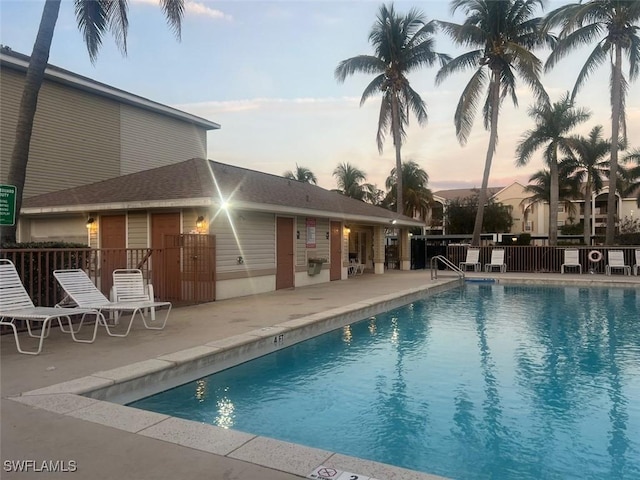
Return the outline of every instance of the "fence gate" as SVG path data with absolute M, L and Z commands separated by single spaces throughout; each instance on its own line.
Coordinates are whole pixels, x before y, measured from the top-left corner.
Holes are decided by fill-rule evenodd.
M 159 288 L 157 296 L 163 300 L 176 302 L 195 303 L 215 301 L 215 266 L 216 262 L 215 241 L 215 235 L 189 234 L 164 235 L 160 270 L 162 278 L 154 281 L 154 288 Z

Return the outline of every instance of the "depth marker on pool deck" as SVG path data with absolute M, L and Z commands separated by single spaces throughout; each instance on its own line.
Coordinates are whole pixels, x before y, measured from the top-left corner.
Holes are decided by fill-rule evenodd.
M 321 465 L 308 475 L 307 478 L 317 480 L 376 480 L 376 479 L 366 476 L 343 471 L 335 469 L 330 467 L 326 467 Z

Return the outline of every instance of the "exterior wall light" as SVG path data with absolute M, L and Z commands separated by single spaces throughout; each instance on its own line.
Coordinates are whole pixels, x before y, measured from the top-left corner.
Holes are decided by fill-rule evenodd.
M 196 220 L 196 228 L 199 230 L 203 228 L 204 226 L 204 216 L 200 215 L 202 216 L 198 216 Z
M 92 217 L 88 217 L 86 224 L 86 228 L 89 229 L 93 228 L 95 225 L 95 219 Z

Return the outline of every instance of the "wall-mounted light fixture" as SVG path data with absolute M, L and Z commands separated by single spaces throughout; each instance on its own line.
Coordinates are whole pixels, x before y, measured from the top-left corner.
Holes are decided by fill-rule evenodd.
M 196 228 L 199 230 L 203 228 L 204 226 L 204 216 L 201 215 L 197 217 L 196 222 Z
M 349 235 L 351 231 L 350 227 L 346 225 L 345 224 L 345 228 L 344 230 L 347 235 Z
M 393 225 L 394 225 L 398 222 L 396 221 L 398 220 L 394 219 L 389 222 Z
M 90 229 L 95 226 L 95 219 L 92 217 L 88 217 L 86 224 L 86 228 L 89 229 Z
M 296 239 L 298 239 L 299 241 L 300 237 L 300 232 L 298 229 L 296 232 Z
M 326 234 L 326 240 L 329 240 L 330 236 L 330 232 L 327 231 Z

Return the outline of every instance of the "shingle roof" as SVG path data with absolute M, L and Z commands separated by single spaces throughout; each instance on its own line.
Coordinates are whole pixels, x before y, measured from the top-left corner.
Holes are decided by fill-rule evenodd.
M 23 207 L 29 214 L 41 209 L 68 206 L 89 206 L 93 209 L 110 208 L 115 204 L 129 204 L 147 202 L 165 203 L 182 200 L 185 205 L 192 199 L 208 199 L 214 206 L 226 201 L 246 208 L 260 206 L 265 210 L 274 209 L 280 212 L 307 210 L 330 212 L 337 217 L 362 216 L 379 218 L 382 223 L 397 218 L 402 224 L 417 225 L 423 224 L 406 216 L 399 216 L 395 213 L 311 184 L 287 179 L 279 176 L 199 158 L 195 158 L 183 162 L 127 175 L 91 184 L 24 199 Z M 201 205 L 194 201 L 193 205 Z

